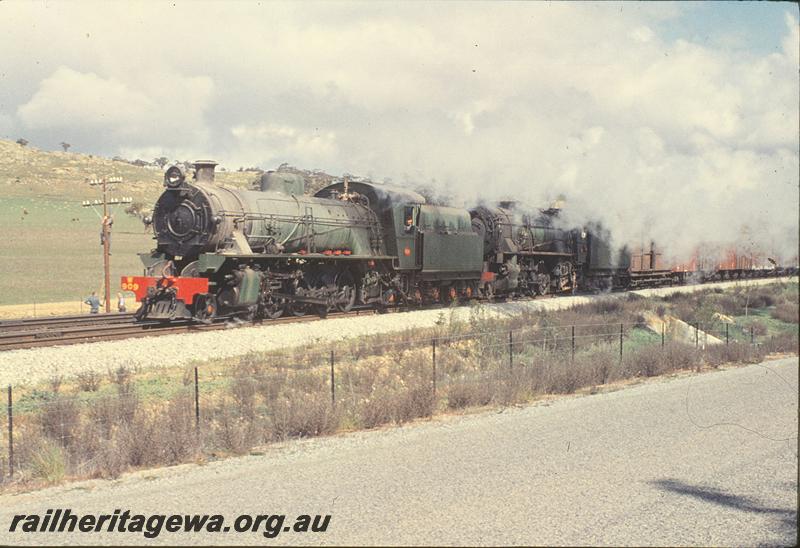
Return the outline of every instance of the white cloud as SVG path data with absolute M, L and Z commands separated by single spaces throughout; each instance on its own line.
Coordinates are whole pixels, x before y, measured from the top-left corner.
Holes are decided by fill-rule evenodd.
M 13 127 L 13 120 L 10 116 L 0 113 L 0 137 L 10 138 Z
M 145 143 L 159 141 L 165 145 L 176 145 L 187 142 L 201 145 L 207 137 L 207 129 L 203 117 L 213 94 L 213 82 L 207 77 L 184 77 L 177 74 L 153 74 L 145 76 L 142 88 L 137 88 L 115 77 L 102 77 L 94 73 L 84 73 L 62 66 L 42 81 L 38 89 L 28 102 L 17 107 L 17 115 L 24 126 L 31 129 L 49 129 L 61 131 L 76 127 L 84 131 L 93 131 L 111 135 L 121 143 Z
M 6 113 L 16 129 L 80 143 L 66 132 L 80 130 L 87 146 L 149 156 L 165 155 L 185 159 L 209 155 L 228 165 L 273 167 L 285 161 L 301 166 L 409 180 L 435 180 L 453 189 L 458 200 L 512 195 L 543 203 L 564 192 L 576 214 L 602 216 L 623 239 L 637 239 L 647 232 L 660 239 L 690 244 L 701 238 L 735 241 L 739 225 L 760 226 L 765 242 L 781 236 L 796 253 L 798 185 L 798 23 L 788 12 L 782 50 L 762 55 L 661 37 L 658 25 L 688 8 L 678 3 L 506 3 L 244 4 L 233 10 L 222 4 L 83 3 L 37 5 L 0 3 L 0 47 L 4 74 L 14 74 L 19 85 L 2 86 L 15 110 Z
M 255 125 L 239 125 L 232 128 L 231 133 L 236 140 L 237 157 L 242 165 L 256 163 L 263 165 L 274 165 L 287 161 L 298 164 L 300 163 L 318 165 L 331 161 L 335 156 L 337 152 L 335 132 L 329 131 L 306 131 L 293 127 L 268 123 Z
M 655 36 L 652 30 L 648 27 L 643 25 L 636 28 L 632 31 L 630 35 L 635 41 L 643 43 L 648 42 Z
M 800 27 L 798 24 L 798 19 L 794 17 L 787 11 L 784 17 L 788 32 L 783 41 L 784 56 L 787 58 L 790 63 L 796 66 L 800 61 Z

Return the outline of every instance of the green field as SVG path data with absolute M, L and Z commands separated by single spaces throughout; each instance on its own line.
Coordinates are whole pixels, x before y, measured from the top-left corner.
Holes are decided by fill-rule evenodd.
M 53 152 L 40 150 L 32 146 L 23 147 L 10 141 L 0 140 L 0 266 L 0 305 L 72 301 L 84 298 L 94 289 L 102 296 L 103 280 L 103 261 L 99 235 L 100 219 L 91 209 L 81 207 L 81 201 L 101 198 L 99 190 L 86 182 L 94 178 L 118 176 L 124 181 L 109 193 L 110 198 L 128 196 L 150 208 L 162 190 L 162 171 L 76 152 Z M 142 273 L 142 266 L 137 253 L 150 251 L 154 246 L 151 232 L 145 232 L 141 221 L 124 213 L 122 206 L 115 213 L 112 241 L 112 294 L 116 294 L 120 276 Z M 240 187 L 247 187 L 256 175 L 246 172 L 220 172 L 216 176 L 220 183 Z
M 91 208 L 81 207 L 80 200 L 67 199 L 13 197 L 0 197 L 0 230 L 3 235 L 0 251 L 0 305 L 69 301 L 84 298 L 95 289 L 102 297 L 103 277 L 103 257 L 100 242 L 100 220 Z M 141 221 L 124 213 L 121 208 L 116 212 L 111 243 L 111 279 L 112 295 L 116 294 L 120 276 L 142 273 L 142 265 L 136 253 L 148 251 L 155 245 L 150 231 L 145 232 Z

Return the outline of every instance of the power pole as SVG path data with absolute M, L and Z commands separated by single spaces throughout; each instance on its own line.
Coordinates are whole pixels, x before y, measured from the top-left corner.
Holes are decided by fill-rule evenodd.
M 114 198 L 109 199 L 108 195 L 109 185 L 123 182 L 120 177 L 107 178 L 97 179 L 89 181 L 89 186 L 100 186 L 102 191 L 102 200 L 86 201 L 82 203 L 82 207 L 92 207 L 97 214 L 95 207 L 102 206 L 101 229 L 101 241 L 103 248 L 104 284 L 105 312 L 107 313 L 111 311 L 110 291 L 110 245 L 111 227 L 113 223 L 113 218 L 110 214 L 110 206 L 128 203 L 132 203 L 132 198 L 126 197 L 120 199 Z

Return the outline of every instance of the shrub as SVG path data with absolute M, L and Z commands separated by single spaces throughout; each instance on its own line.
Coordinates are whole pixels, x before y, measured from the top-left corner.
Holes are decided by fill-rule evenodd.
M 495 390 L 494 383 L 485 376 L 483 376 L 477 379 L 464 377 L 450 382 L 446 392 L 447 407 L 451 409 L 459 409 L 467 407 L 488 405 L 493 400 L 493 394 Z
M 129 467 L 129 453 L 126 452 L 126 446 L 121 443 L 119 438 L 114 438 L 101 445 L 91 461 L 85 463 L 92 467 L 91 477 L 114 478 L 118 477 Z
M 58 394 L 60 390 L 61 386 L 63 382 L 63 376 L 59 375 L 53 375 L 50 379 L 50 389 L 54 394 Z
M 767 334 L 768 330 L 767 326 L 763 321 L 755 319 L 749 322 L 749 327 L 751 327 L 754 335 L 757 336 L 762 336 Z
M 764 353 L 776 353 L 791 352 L 798 353 L 799 347 L 798 332 L 784 332 L 763 341 L 760 346 Z
M 621 311 L 623 307 L 623 303 L 619 299 L 613 298 L 602 298 L 591 302 L 587 307 L 591 312 L 604 315 L 615 313 Z
M 130 386 L 131 381 L 132 377 L 132 373 L 130 369 L 123 364 L 116 369 L 112 371 L 108 370 L 109 381 L 116 384 L 120 387 L 125 387 Z M 125 388 L 121 388 L 122 391 Z
M 705 353 L 705 358 L 708 364 L 714 367 L 727 363 L 756 363 L 762 360 L 764 353 L 759 347 L 744 343 L 733 342 L 727 345 L 723 344 L 707 346 Z
M 258 393 L 265 403 L 272 402 L 276 400 L 284 389 L 288 382 L 289 378 L 287 369 L 279 368 L 266 371 L 256 379 L 256 388 Z
M 615 352 L 599 350 L 587 355 L 586 354 L 578 356 L 576 360 L 582 368 L 587 368 L 591 370 L 591 384 L 605 384 L 610 380 L 619 375 L 618 361 L 618 357 Z
M 194 404 L 192 394 L 184 393 L 171 400 L 159 417 L 153 418 L 164 425 L 152 429 L 161 431 L 162 437 L 158 442 L 163 451 L 163 458 L 169 464 L 175 464 L 183 461 L 195 454 L 199 449 L 199 442 L 194 414 Z
M 356 420 L 362 427 L 369 428 L 391 423 L 400 424 L 413 419 L 432 415 L 435 405 L 431 385 L 422 383 L 417 379 L 411 379 L 407 385 L 396 383 L 386 380 L 378 385 L 368 396 L 362 400 L 355 410 Z
M 224 398 L 220 403 L 211 410 L 206 421 L 206 426 L 210 431 L 210 445 L 237 454 L 243 454 L 256 443 L 254 422 L 235 412 Z
M 649 377 L 660 375 L 671 372 L 699 367 L 699 353 L 693 346 L 677 342 L 668 342 L 663 348 L 641 347 L 625 354 L 620 372 L 620 378 L 628 378 L 640 376 Z
M 719 295 L 715 300 L 715 304 L 723 314 L 730 316 L 740 315 L 744 312 L 743 301 L 734 295 Z
M 421 417 L 428 417 L 432 415 L 434 408 L 435 401 L 433 397 L 431 386 L 424 386 L 417 384 L 398 391 L 394 395 L 391 406 L 392 412 L 392 419 L 397 425 Z
M 74 398 L 62 396 L 58 396 L 49 402 L 43 404 L 43 409 L 39 414 L 39 418 L 42 432 L 49 438 L 62 446 L 67 446 L 73 443 L 79 422 L 80 418 L 80 410 L 78 405 Z
M 255 410 L 256 398 L 258 386 L 255 380 L 251 377 L 241 375 L 239 370 L 237 370 L 230 386 L 232 400 L 238 411 L 243 416 L 252 419 L 255 415 Z
M 50 483 L 55 483 L 60 481 L 65 477 L 66 463 L 63 449 L 57 444 L 51 441 L 43 440 L 33 453 L 30 463 L 30 471 L 32 476 Z
M 800 311 L 797 303 L 784 302 L 777 305 L 770 313 L 771 317 L 778 320 L 788 323 L 800 323 Z
M 85 392 L 94 392 L 98 390 L 101 382 L 101 377 L 99 373 L 93 370 L 79 372 L 76 376 L 79 390 Z
M 772 306 L 775 304 L 775 298 L 771 291 L 767 289 L 763 289 L 750 294 L 749 307 L 752 308 L 764 308 Z
M 544 363 L 546 382 L 543 387 L 545 393 L 556 394 L 569 394 L 582 387 L 591 384 L 588 373 L 588 368 L 580 366 L 580 362 L 572 363 L 569 357 L 562 355 L 552 355 Z
M 332 408 L 329 395 L 321 393 L 305 393 L 298 391 L 292 390 L 286 392 L 282 398 L 275 402 L 272 415 L 272 430 L 274 438 L 280 440 L 292 437 L 304 437 L 328 434 L 334 431 L 338 423 L 336 411 Z
M 626 370 L 630 372 L 631 376 L 642 376 L 649 377 L 659 375 L 671 370 L 671 363 L 667 360 L 661 354 L 652 352 L 650 348 L 638 348 L 624 356 L 624 362 L 626 366 Z
M 670 371 L 687 370 L 695 368 L 699 365 L 699 360 L 698 351 L 693 345 L 672 341 L 665 345 L 662 351 L 657 351 L 653 354 L 658 354 L 664 362 L 664 366 L 665 370 Z
M 163 463 L 164 448 L 165 442 L 173 435 L 166 426 L 164 418 L 155 413 L 147 413 L 139 411 L 131 423 L 124 423 L 109 432 L 109 437 L 99 447 L 97 453 L 98 473 L 116 478 L 127 466 L 145 466 Z

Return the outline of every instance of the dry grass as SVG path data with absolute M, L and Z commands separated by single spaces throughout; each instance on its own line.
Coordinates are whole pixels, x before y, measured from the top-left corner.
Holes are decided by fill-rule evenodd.
M 639 327 L 642 313 L 658 304 L 641 299 L 596 302 L 587 307 L 551 313 L 528 314 L 508 320 L 488 319 L 482 307 L 473 307 L 469 321 L 457 324 L 445 315 L 437 328 L 368 337 L 335 345 L 335 405 L 332 401 L 329 352 L 311 348 L 244 356 L 238 359 L 200 365 L 200 424 L 195 421 L 193 369 L 179 370 L 169 389 L 153 383 L 154 377 L 121 368 L 103 375 L 87 375 L 67 384 L 54 377 L 44 391 L 32 391 L 19 404 L 16 437 L 19 477 L 52 483 L 67 477 L 114 477 L 129 469 L 191 461 L 201 457 L 246 453 L 256 446 L 285 439 L 326 435 L 339 431 L 399 424 L 445 411 L 455 411 L 478 406 L 519 404 L 554 394 L 568 394 L 610 383 L 732 363 L 755 363 L 769 353 L 797 351 L 797 332 L 785 332 L 760 338 L 757 345 L 735 343 L 700 348 L 671 341 L 663 346 Z M 619 357 L 619 325 L 625 324 L 624 358 Z M 435 391 L 431 339 L 437 337 Z M 509 359 L 508 332 L 514 329 L 513 364 Z M 572 353 L 572 325 L 576 325 L 576 350 Z

